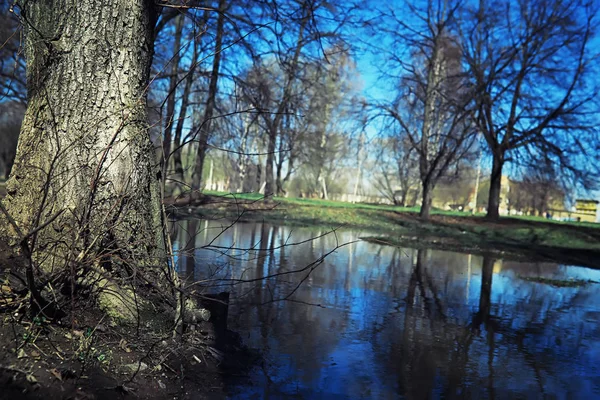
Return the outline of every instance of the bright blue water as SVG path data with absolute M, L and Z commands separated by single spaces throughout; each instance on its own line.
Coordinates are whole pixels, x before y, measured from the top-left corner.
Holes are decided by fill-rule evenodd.
M 223 232 L 226 222 L 183 221 L 174 244 L 177 248 L 211 246 L 194 251 L 195 258 L 180 256 L 177 261 L 182 275 L 210 281 L 213 291 L 232 291 L 229 327 L 241 334 L 246 344 L 264 352 L 265 366 L 255 368 L 247 379 L 238 379 L 230 383 L 230 398 L 382 399 L 413 398 L 600 398 L 600 283 L 590 283 L 581 287 L 559 288 L 522 279 L 528 277 L 600 281 L 600 271 L 558 264 L 513 262 L 459 253 L 382 246 L 361 241 L 349 243 L 361 236 L 360 232 L 340 231 L 323 236 L 325 230 L 240 223 Z M 342 244 L 319 264 L 310 264 Z M 263 281 L 254 279 L 275 275 Z

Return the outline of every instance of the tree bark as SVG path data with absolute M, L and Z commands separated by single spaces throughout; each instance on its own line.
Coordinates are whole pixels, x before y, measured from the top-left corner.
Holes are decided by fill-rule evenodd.
M 432 189 L 429 183 L 423 183 L 422 192 L 422 203 L 420 209 L 419 217 L 424 220 L 429 220 L 430 216 L 430 212 L 432 203 Z
M 200 133 L 192 181 L 192 198 L 198 197 L 202 187 L 202 176 L 204 163 L 208 146 L 208 141 L 210 137 L 210 132 L 216 99 L 221 57 L 222 46 L 224 33 L 224 26 L 226 5 L 226 0 L 219 0 L 217 26 L 215 42 L 215 50 L 213 58 L 213 63 L 210 80 L 207 100 L 204 117 L 200 129 Z
M 498 152 L 494 152 L 491 177 L 490 180 L 490 186 L 488 204 L 488 208 L 486 218 L 494 221 L 499 219 L 499 212 L 501 189 L 502 171 L 504 163 L 504 154 Z
M 276 166 L 277 166 L 276 173 L 276 192 L 277 196 L 281 196 L 285 195 L 285 192 L 283 188 L 282 174 L 283 164 L 283 157 L 282 157 L 277 161 Z
M 55 273 L 69 266 L 105 267 L 110 264 L 112 269 L 131 263 L 138 265 L 165 265 L 159 189 L 159 173 L 148 131 L 146 103 L 147 86 L 153 53 L 153 30 L 157 16 L 153 2 L 142 0 L 79 1 L 75 0 L 38 1 L 21 2 L 26 38 L 28 105 L 21 131 L 15 164 L 7 185 L 7 197 L 2 201 L 19 230 L 0 220 L 0 231 L 15 243 L 22 240 L 21 234 L 40 229 L 27 240 L 33 259 L 45 271 Z

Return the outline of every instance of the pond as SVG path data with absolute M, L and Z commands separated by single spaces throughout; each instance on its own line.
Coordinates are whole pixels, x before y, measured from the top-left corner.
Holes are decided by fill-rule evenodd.
M 238 223 L 228 228 L 228 222 L 179 221 L 174 237 L 175 249 L 198 248 L 188 256 L 181 255 L 176 259 L 181 276 L 205 281 L 211 291 L 232 291 L 228 327 L 238 332 L 249 347 L 259 349 L 264 355 L 264 365 L 254 368 L 249 377 L 231 381 L 231 398 L 333 398 L 337 399 L 458 398 L 592 398 L 600 396 L 600 283 L 600 271 L 569 265 L 516 262 L 460 253 L 383 246 L 358 240 L 371 233 L 342 230 L 333 233 L 323 229 L 280 226 L 264 223 Z

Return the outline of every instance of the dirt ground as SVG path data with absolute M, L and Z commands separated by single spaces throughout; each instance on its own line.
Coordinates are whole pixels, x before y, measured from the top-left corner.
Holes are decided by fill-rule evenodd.
M 29 298 L 26 291 L 10 271 L 22 261 L 13 255 L 5 244 L 0 242 L 0 399 L 179 399 L 226 398 L 228 388 L 235 377 L 244 377 L 247 370 L 259 361 L 259 356 L 245 347 L 237 334 L 228 330 L 222 323 L 214 323 L 219 314 L 213 313 L 209 321 L 188 321 L 183 338 L 173 339 L 173 320 L 167 306 L 154 303 L 155 313 L 143 316 L 135 326 L 114 326 L 89 299 L 78 299 L 65 309 L 67 316 L 51 321 L 43 315 L 31 315 L 28 310 Z
M 99 316 L 90 314 L 76 319 L 74 327 L 32 319 L 15 311 L 7 313 L 5 308 L 0 333 L 0 399 L 179 399 L 226 398 L 227 386 L 233 376 L 242 376 L 257 357 L 242 346 L 238 336 L 231 332 L 227 332 L 226 344 L 220 349 L 204 344 L 201 333 L 195 332 L 188 335 L 184 344 L 175 341 L 168 335 L 161 337 L 154 331 L 144 330 L 137 335 L 133 326 L 129 331 L 108 326 L 97 320 Z

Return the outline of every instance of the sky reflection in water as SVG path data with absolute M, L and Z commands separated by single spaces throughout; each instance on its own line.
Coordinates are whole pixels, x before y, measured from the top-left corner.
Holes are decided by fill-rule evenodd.
M 522 263 L 456 253 L 382 246 L 361 241 L 344 245 L 311 270 L 289 273 L 304 268 L 335 247 L 359 238 L 360 232 L 344 231 L 309 240 L 323 234 L 325 230 L 241 223 L 221 233 L 223 224 L 203 221 L 181 221 L 174 235 L 176 248 L 197 247 L 210 243 L 220 248 L 195 250 L 195 257 L 179 257 L 177 261 L 182 276 L 243 279 L 247 280 L 284 273 L 260 282 L 246 282 L 214 290 L 232 290 L 229 327 L 240 332 L 248 345 L 265 352 L 265 367 L 256 369 L 246 381 L 232 382 L 231 398 L 303 398 L 376 399 L 459 397 L 490 398 L 600 398 L 600 284 L 592 283 L 582 287 L 559 288 L 522 279 L 526 277 L 541 277 L 560 280 L 581 279 L 600 282 L 600 271 L 547 263 Z M 197 232 L 193 241 L 186 232 Z M 284 244 L 307 241 L 295 246 Z

